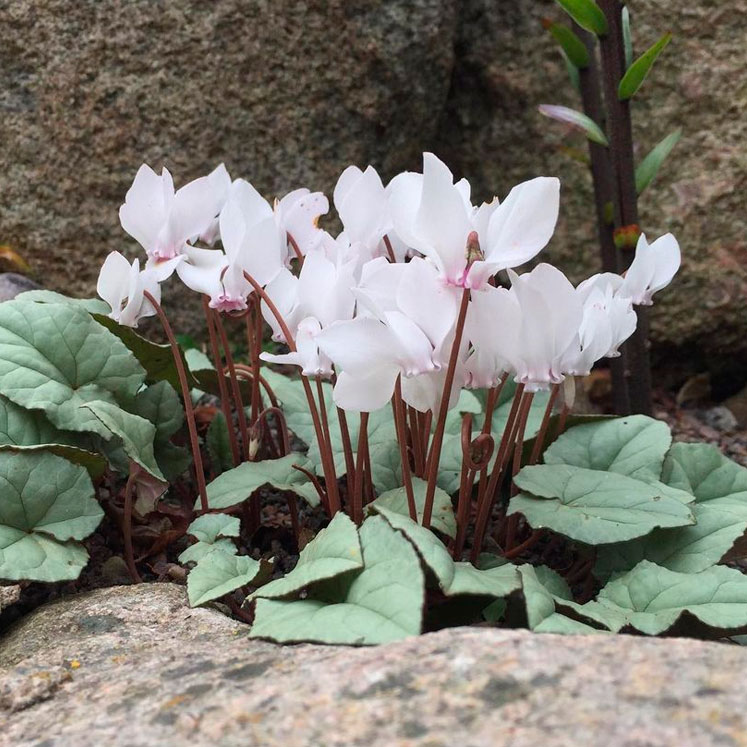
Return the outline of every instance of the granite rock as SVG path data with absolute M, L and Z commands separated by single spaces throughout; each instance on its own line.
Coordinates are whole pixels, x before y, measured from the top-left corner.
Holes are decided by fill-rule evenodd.
M 747 737 L 747 717 L 743 703 L 747 674 L 747 652 L 736 646 L 688 640 L 597 635 L 565 637 L 486 628 L 451 629 L 376 648 L 353 648 L 307 645 L 288 647 L 247 639 L 247 627 L 209 609 L 189 609 L 182 586 L 159 584 L 108 588 L 56 602 L 23 618 L 0 642 L 0 744 L 5 745 L 194 745 L 327 745 L 500 746 L 525 747 L 587 744 L 616 746 L 743 745 Z
M 337 175 L 348 163 L 374 164 L 387 179 L 401 169 L 419 167 L 420 151 L 434 148 L 459 175 L 471 179 L 477 199 L 505 194 L 514 182 L 542 173 L 559 175 L 564 183 L 559 230 L 546 255 L 577 279 L 597 266 L 589 177 L 586 168 L 563 153 L 563 146 L 585 148 L 582 139 L 536 113 L 540 102 L 578 106 L 556 48 L 540 25 L 541 16 L 564 17 L 553 0 L 243 0 L 153 2 L 133 0 L 14 0 L 0 4 L 4 43 L 0 48 L 0 103 L 5 147 L 0 152 L 0 238 L 20 251 L 49 288 L 91 296 L 100 262 L 112 248 L 134 253 L 135 245 L 118 226 L 117 209 L 140 162 L 170 166 L 180 184 L 225 161 L 232 173 L 248 178 L 269 198 L 301 184 L 330 192 Z M 669 29 L 675 37 L 635 101 L 635 137 L 639 158 L 672 129 L 683 127 L 683 139 L 642 202 L 642 227 L 652 236 L 671 230 L 681 239 L 685 263 L 674 286 L 659 295 L 652 322 L 655 360 L 675 351 L 683 367 L 682 376 L 721 365 L 743 372 L 747 356 L 747 219 L 743 206 L 747 177 L 747 91 L 742 80 L 746 61 L 747 0 L 683 4 L 672 0 L 640 0 L 631 7 L 637 53 Z M 200 306 L 166 296 L 182 331 L 190 331 Z

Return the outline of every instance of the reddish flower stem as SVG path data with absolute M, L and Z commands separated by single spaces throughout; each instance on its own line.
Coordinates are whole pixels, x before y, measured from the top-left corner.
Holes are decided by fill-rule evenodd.
M 265 391 L 273 407 L 279 407 L 279 402 L 273 390 L 265 378 L 260 374 L 258 378 L 261 386 Z M 250 367 L 240 363 L 235 363 L 235 369 L 239 378 L 243 378 L 250 381 L 254 378 L 254 373 Z
M 228 370 L 238 422 L 242 440 L 244 460 L 250 461 L 250 444 L 246 419 L 240 387 L 227 335 L 220 316 L 219 312 L 214 312 L 213 315 L 224 353 Z
M 477 510 L 477 514 L 471 558 L 471 562 L 475 563 L 483 543 L 497 493 L 497 489 L 504 472 L 506 457 L 510 451 L 516 420 L 524 389 L 524 384 L 519 384 L 515 390 L 514 397 L 507 421 L 501 439 L 497 456 L 485 492 L 481 495 Z
M 536 437 L 529 461 L 530 465 L 536 464 L 541 453 L 543 453 L 543 448 L 553 408 L 559 393 L 560 384 L 555 384 L 551 387 L 550 394 L 540 427 Z
M 223 365 L 208 298 L 207 296 L 203 296 L 202 301 L 208 332 L 213 363 L 216 369 L 222 411 L 226 420 L 233 465 L 237 466 L 241 460 L 236 434 L 234 429 L 229 396 L 224 373 Z
M 251 419 L 251 423 L 256 423 L 262 405 L 260 391 L 260 358 L 262 343 L 262 324 L 261 303 L 256 296 L 252 305 L 253 313 L 246 317 L 247 334 L 252 366 Z
M 301 374 L 301 380 L 309 408 L 317 439 L 319 445 L 325 479 L 326 489 L 329 500 L 329 512 L 332 516 L 341 509 L 333 459 L 331 453 L 330 445 L 324 442 L 324 435 L 314 396 L 307 377 Z M 253 277 L 244 271 L 244 276 L 264 302 L 277 321 L 285 338 L 287 346 L 291 352 L 296 352 L 295 342 L 283 317 L 270 297 Z
M 424 527 L 429 528 L 431 520 L 432 512 L 445 425 L 449 407 L 449 402 L 456 371 L 459 353 L 470 297 L 470 290 L 466 287 L 463 292 L 458 316 L 455 329 L 455 337 L 453 342 L 439 408 L 439 412 L 428 461 L 428 475 L 422 522 Z
M 388 235 L 384 235 L 383 239 L 386 249 L 388 257 L 391 263 L 396 263 L 396 259 L 391 242 Z
M 152 305 L 161 323 L 170 345 L 181 387 L 186 419 L 189 433 L 195 473 L 201 504 L 202 511 L 207 511 L 209 507 L 206 489 L 204 472 L 192 402 L 184 364 L 179 347 L 170 324 L 161 306 L 148 291 L 144 291 L 144 295 Z
M 357 451 L 356 470 L 352 503 L 352 518 L 359 526 L 362 522 L 363 516 L 364 467 L 366 462 L 367 440 L 367 433 L 369 413 L 365 412 L 360 412 L 360 424 Z
M 516 476 L 521 467 L 521 460 L 527 421 L 534 395 L 534 392 L 524 392 L 517 426 L 514 447 L 512 471 L 512 478 Z M 508 517 L 507 532 L 505 550 L 513 550 L 516 531 L 518 527 L 520 516 L 519 514 L 514 514 Z M 518 491 L 515 485 L 511 485 L 511 496 L 514 496 Z
M 287 239 L 301 265 L 302 265 L 304 260 L 304 256 L 301 251 L 296 241 L 292 235 L 287 231 Z
M 408 406 L 410 439 L 411 440 L 414 460 L 414 469 L 417 476 L 422 478 L 425 473 L 425 461 L 422 446 L 422 437 L 419 414 L 413 407 Z
M 417 510 L 414 497 L 407 444 L 407 428 L 405 420 L 404 406 L 401 393 L 401 382 L 398 376 L 395 386 L 395 390 L 392 403 L 395 425 L 399 447 L 402 471 L 403 483 L 405 488 L 409 513 L 412 520 L 417 522 Z
M 489 390 L 486 402 L 486 408 L 482 431 L 483 435 L 492 433 L 492 419 L 494 410 L 503 388 L 509 377 L 506 373 L 499 384 Z M 489 463 L 480 472 L 480 477 L 478 489 L 478 505 L 480 505 L 482 497 L 487 487 Z

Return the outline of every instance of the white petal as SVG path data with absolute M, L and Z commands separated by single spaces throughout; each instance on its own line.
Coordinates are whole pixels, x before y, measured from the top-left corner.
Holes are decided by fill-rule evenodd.
M 466 241 L 471 228 L 464 202 L 460 193 L 453 183 L 453 177 L 447 166 L 431 153 L 425 153 L 424 157 L 422 197 L 415 223 L 415 230 L 420 240 L 420 245 L 416 246 L 420 251 L 433 259 L 438 265 L 442 273 L 449 281 L 460 283 L 466 263 Z
M 641 234 L 638 241 L 634 259 L 626 273 L 623 282 L 617 292 L 619 296 L 631 299 L 634 304 L 647 304 L 651 298 L 646 293 L 656 272 L 656 260 L 646 239 L 645 234 Z
M 650 246 L 650 250 L 654 256 L 656 268 L 654 275 L 650 283 L 649 291 L 651 295 L 667 286 L 679 269 L 681 262 L 681 254 L 679 245 L 673 234 L 669 233 L 654 241 Z
M 392 396 L 399 371 L 396 367 L 389 367 L 385 366 L 368 372 L 367 374 L 356 377 L 344 371 L 338 375 L 333 395 L 336 405 L 346 411 L 372 412 L 382 408 L 388 403 Z
M 335 205 L 346 232 L 352 242 L 360 242 L 372 248 L 380 241 L 386 229 L 387 217 L 386 211 L 387 199 L 381 179 L 374 168 L 369 165 L 364 172 L 358 172 L 358 179 L 352 180 L 355 173 L 347 169 L 341 177 L 342 185 L 338 182 L 338 186 L 335 191 Z
M 127 284 L 131 266 L 125 257 L 117 251 L 113 251 L 107 257 L 101 267 L 97 283 L 97 292 L 100 297 L 109 304 L 113 312 L 118 313 L 121 303 L 127 292 Z
M 329 202 L 326 196 L 320 192 L 311 193 L 308 189 L 300 189 L 291 193 L 282 199 L 278 206 L 278 216 L 282 230 L 290 234 L 304 256 L 322 243 L 322 230 L 318 228 L 319 217 L 328 213 L 329 209 Z
M 557 221 L 559 206 L 559 179 L 552 177 L 539 177 L 518 185 L 512 189 L 506 199 L 493 213 L 488 226 L 487 245 L 482 247 L 486 260 L 494 266 L 495 271 L 518 266 L 533 258 L 548 242 L 552 235 Z
M 120 222 L 124 230 L 137 241 L 148 253 L 154 248 L 159 232 L 166 222 L 170 201 L 167 186 L 172 182 L 158 175 L 144 163 L 139 169 L 119 211 Z M 171 197 L 173 197 L 173 184 L 171 184 Z M 164 174 L 168 175 L 168 171 L 164 170 Z
M 371 370 L 386 365 L 396 365 L 401 353 L 397 338 L 385 324 L 371 318 L 362 317 L 349 321 L 337 322 L 322 331 L 317 337 L 318 346 L 334 363 L 337 367 L 356 377 L 366 376 Z

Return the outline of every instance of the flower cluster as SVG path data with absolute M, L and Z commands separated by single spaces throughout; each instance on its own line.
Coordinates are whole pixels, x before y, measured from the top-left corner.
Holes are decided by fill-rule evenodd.
M 455 403 L 461 388 L 492 388 L 508 374 L 530 392 L 549 388 L 569 376 L 587 374 L 598 359 L 614 355 L 636 328 L 635 305 L 651 303 L 652 295 L 669 283 L 680 265 L 679 245 L 670 233 L 649 244 L 641 234 L 634 261 L 624 277 L 606 272 L 574 286 L 561 271 L 543 262 L 521 275 L 514 270 L 535 258 L 551 239 L 558 216 L 560 182 L 555 178 L 539 177 L 515 186 L 505 198 L 474 206 L 466 179 L 455 182 L 447 166 L 434 155 L 425 152 L 422 173 L 404 172 L 385 186 L 374 168 L 347 167 L 337 182 L 332 199 L 344 229 L 336 238 L 317 224 L 330 208 L 325 195 L 301 188 L 270 204 L 245 179 L 232 180 L 223 165 L 177 190 L 167 169 L 159 175 L 145 165 L 140 168 L 120 210 L 121 225 L 142 247 L 148 256 L 143 268 L 114 251 L 102 265 L 97 292 L 112 308 L 111 316 L 123 324 L 137 327 L 138 319 L 155 313 L 151 300 L 160 301 L 160 284 L 175 274 L 187 287 L 209 298 L 209 307 L 220 312 L 243 312 L 256 288 L 263 289 L 262 312 L 276 339 L 291 350 L 283 355 L 261 354 L 265 361 L 297 365 L 305 376 L 333 378 L 335 402 L 344 410 L 369 412 L 388 403 L 399 380 L 403 400 L 418 411 L 438 411 L 442 396 Z

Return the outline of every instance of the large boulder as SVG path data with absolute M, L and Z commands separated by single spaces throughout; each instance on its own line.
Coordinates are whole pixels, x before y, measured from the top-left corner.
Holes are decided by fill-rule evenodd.
M 563 143 L 583 147 L 582 140 L 536 114 L 538 103 L 577 104 L 556 49 L 540 25 L 542 15 L 563 16 L 552 0 L 296 0 L 254 3 L 220 0 L 209 3 L 107 0 L 84 2 L 15 0 L 1 5 L 0 88 L 5 146 L 0 153 L 0 238 L 22 251 L 49 288 L 91 295 L 100 261 L 111 249 L 135 249 L 118 225 L 117 208 L 140 162 L 170 166 L 180 184 L 225 161 L 232 173 L 250 178 L 268 197 L 302 184 L 330 192 L 339 171 L 349 163 L 373 163 L 387 178 L 403 168 L 418 168 L 420 151 L 434 148 L 474 184 L 476 197 L 503 196 L 514 182 L 541 173 L 560 175 L 565 185 L 560 227 L 548 253 L 577 279 L 597 266 L 589 177 L 584 167 L 560 152 Z M 682 241 L 684 269 L 673 288 L 661 295 L 652 322 L 658 351 L 686 350 L 695 368 L 720 358 L 743 364 L 747 361 L 747 314 L 743 313 L 747 278 L 747 219 L 742 205 L 746 179 L 747 95 L 740 83 L 747 58 L 743 37 L 747 23 L 747 2 L 682 4 L 673 0 L 639 0 L 632 8 L 638 53 L 668 29 L 676 36 L 635 102 L 636 141 L 640 156 L 672 129 L 683 126 L 684 136 L 668 165 L 642 201 L 642 225 L 652 236 L 673 229 Z M 189 322 L 180 303 L 181 327 Z
M 309 645 L 283 647 L 247 639 L 247 627 L 209 609 L 189 609 L 182 587 L 157 584 L 105 589 L 54 603 L 27 616 L 0 643 L 0 745 L 61 744 L 142 747 L 156 744 L 297 746 L 488 745 L 523 747 L 574 745 L 743 745 L 747 722 L 743 701 L 747 675 L 747 653 L 740 647 L 681 639 L 655 639 L 607 635 L 565 637 L 485 628 L 452 629 L 375 648 L 352 648 Z

